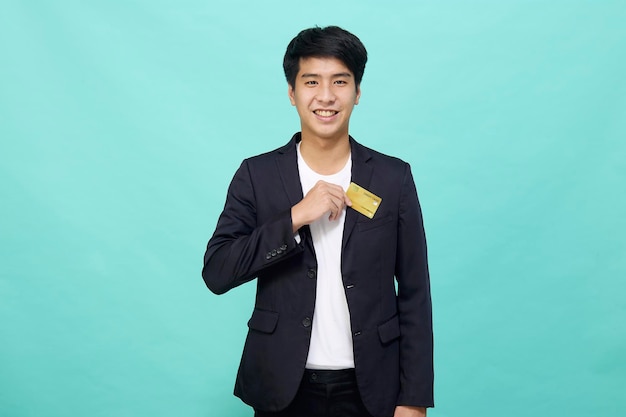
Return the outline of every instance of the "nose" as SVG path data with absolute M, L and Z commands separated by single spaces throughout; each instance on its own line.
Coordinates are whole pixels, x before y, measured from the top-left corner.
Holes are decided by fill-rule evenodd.
M 325 84 L 321 84 L 318 90 L 317 99 L 317 100 L 321 102 L 333 102 L 335 99 L 335 95 L 331 85 Z

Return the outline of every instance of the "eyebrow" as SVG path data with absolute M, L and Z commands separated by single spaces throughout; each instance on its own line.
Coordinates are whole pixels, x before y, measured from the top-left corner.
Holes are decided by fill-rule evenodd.
M 350 78 L 353 76 L 349 73 L 345 72 L 341 73 L 337 73 L 332 75 L 331 77 L 333 78 L 337 78 L 344 77 Z M 303 73 L 301 76 L 301 78 L 307 78 L 320 77 L 320 75 L 319 74 L 311 73 Z

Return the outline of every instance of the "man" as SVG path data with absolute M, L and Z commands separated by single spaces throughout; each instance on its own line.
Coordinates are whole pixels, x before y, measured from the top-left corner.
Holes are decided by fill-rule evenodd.
M 256 277 L 257 293 L 234 393 L 254 408 L 256 417 L 353 416 L 397 417 L 426 416 L 426 407 L 433 407 L 432 321 L 428 267 L 422 217 L 410 168 L 405 162 L 376 152 L 357 143 L 348 133 L 350 116 L 361 95 L 360 84 L 367 59 L 366 49 L 357 37 L 338 27 L 305 29 L 290 42 L 283 60 L 289 98 L 300 116 L 301 129 L 288 144 L 276 150 L 243 161 L 229 187 L 226 203 L 204 257 L 203 277 L 209 289 L 219 295 Z M 345 192 L 350 188 L 353 192 L 353 202 Z

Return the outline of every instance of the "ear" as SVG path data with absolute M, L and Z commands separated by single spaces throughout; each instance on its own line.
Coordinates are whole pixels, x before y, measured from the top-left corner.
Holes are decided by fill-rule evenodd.
M 355 102 L 355 103 L 353 104 L 358 105 L 361 94 L 361 91 L 360 86 L 361 85 L 357 86 Z
M 294 88 L 290 85 L 292 84 L 288 84 L 288 95 L 292 106 L 294 106 L 296 105 L 295 98 L 295 93 Z

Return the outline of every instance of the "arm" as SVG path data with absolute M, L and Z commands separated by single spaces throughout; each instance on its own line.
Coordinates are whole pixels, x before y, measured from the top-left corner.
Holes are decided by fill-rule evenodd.
M 257 201 L 248 164 L 244 161 L 236 173 L 229 187 L 225 207 L 218 221 L 214 235 L 210 240 L 204 257 L 203 278 L 208 288 L 216 294 L 221 294 L 256 277 L 263 270 L 304 250 L 304 242 L 294 240 L 294 235 L 302 226 L 307 225 L 330 212 L 329 220 L 336 220 L 343 209 L 351 203 L 340 186 L 320 181 L 313 187 L 301 201 L 292 207 L 282 211 L 261 224 L 257 224 Z
M 396 277 L 398 284 L 398 310 L 400 325 L 400 391 L 397 404 L 400 406 L 433 407 L 433 351 L 432 312 L 426 242 L 421 211 L 413 178 L 409 167 L 407 164 L 403 181 L 399 212 L 397 256 L 396 261 Z
M 261 224 L 257 224 L 257 201 L 248 165 L 245 160 L 235 174 L 230 184 L 224 209 L 220 216 L 214 233 L 207 246 L 202 273 L 203 278 L 208 288 L 216 294 L 221 294 L 256 277 L 261 271 L 303 250 L 303 245 L 296 243 L 293 233 L 290 207 Z

